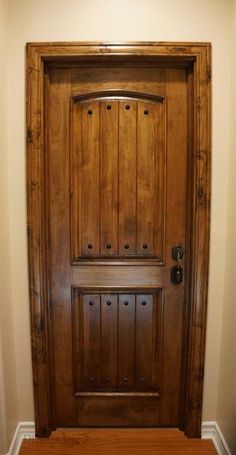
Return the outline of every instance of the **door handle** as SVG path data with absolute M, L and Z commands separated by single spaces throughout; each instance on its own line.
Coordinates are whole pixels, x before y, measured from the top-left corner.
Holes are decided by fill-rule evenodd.
M 176 285 L 181 284 L 181 283 L 183 280 L 183 268 L 179 265 L 174 265 L 171 269 L 171 282 Z
M 179 262 L 183 259 L 184 255 L 184 250 L 183 246 L 179 245 L 175 245 L 172 249 L 172 259 L 176 260 L 175 261 Z
M 182 260 L 184 256 L 184 248 L 180 245 L 175 245 L 172 249 L 172 259 L 177 262 L 176 263 L 171 269 L 171 282 L 176 285 L 181 284 L 183 280 L 183 269 L 181 265 L 180 265 Z

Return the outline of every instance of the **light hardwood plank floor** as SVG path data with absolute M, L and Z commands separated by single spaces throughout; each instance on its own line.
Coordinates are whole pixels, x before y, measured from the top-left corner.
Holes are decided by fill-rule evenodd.
M 49 439 L 24 440 L 19 455 L 82 455 L 165 455 L 216 455 L 217 453 L 211 440 L 190 439 L 186 438 L 183 433 L 176 429 L 78 429 L 74 430 L 56 430 Z

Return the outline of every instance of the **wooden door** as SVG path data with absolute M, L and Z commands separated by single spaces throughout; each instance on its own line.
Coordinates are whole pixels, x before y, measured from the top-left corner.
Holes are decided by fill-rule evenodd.
M 111 71 L 108 66 L 92 68 L 87 65 L 76 68 L 48 68 L 47 115 L 48 140 L 47 151 L 49 155 L 48 176 L 49 244 L 50 293 L 52 328 L 52 367 L 54 390 L 55 426 L 91 425 L 114 426 L 178 426 L 180 409 L 184 281 L 178 285 L 171 283 L 171 268 L 176 264 L 171 255 L 174 245 L 181 245 L 185 250 L 186 223 L 187 105 L 186 69 L 175 69 L 148 67 L 129 68 L 117 67 Z M 184 258 L 181 265 L 184 270 Z
M 190 437 L 200 437 L 206 318 L 209 230 L 210 170 L 210 45 L 205 43 L 31 43 L 27 47 L 28 90 L 27 119 L 28 232 L 33 372 L 37 437 L 47 436 L 56 427 L 91 426 L 178 426 Z

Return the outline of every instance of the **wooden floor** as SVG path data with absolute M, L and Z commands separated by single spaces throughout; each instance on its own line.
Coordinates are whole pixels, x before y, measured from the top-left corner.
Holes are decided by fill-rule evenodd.
M 208 440 L 188 439 L 177 429 L 116 429 L 79 429 L 74 430 L 56 430 L 49 439 L 24 440 L 19 455 L 73 455 L 77 454 L 82 455 L 166 455 L 216 455 L 217 453 L 212 442 Z

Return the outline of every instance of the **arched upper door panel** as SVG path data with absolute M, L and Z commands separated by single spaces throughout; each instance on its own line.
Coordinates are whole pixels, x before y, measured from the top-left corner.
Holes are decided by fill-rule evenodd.
M 71 188 L 72 198 L 71 211 L 72 263 L 87 260 L 129 260 L 142 258 L 160 262 L 164 260 L 164 241 L 165 167 L 165 115 L 166 105 L 164 97 L 141 93 L 116 91 L 109 91 L 83 94 L 72 98 L 71 119 Z

